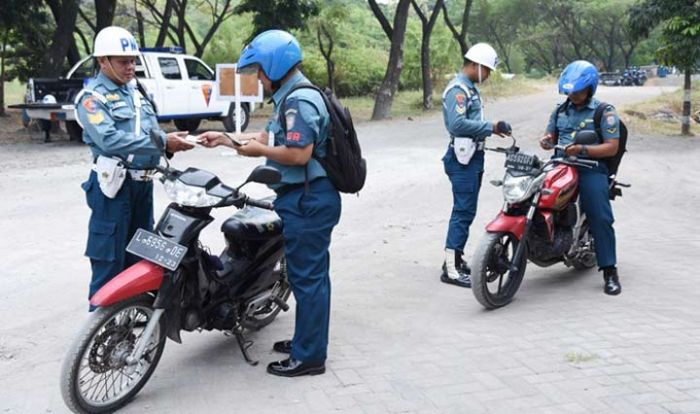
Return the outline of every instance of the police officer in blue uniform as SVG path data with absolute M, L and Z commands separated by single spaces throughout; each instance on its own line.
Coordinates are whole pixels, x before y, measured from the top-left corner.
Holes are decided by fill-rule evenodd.
M 91 260 L 92 278 L 89 289 L 90 297 L 117 274 L 138 260 L 135 256 L 125 252 L 126 246 L 138 228 L 151 230 L 153 226 L 152 177 L 153 167 L 158 164 L 161 155 L 159 150 L 151 141 L 149 135 L 151 128 L 159 131 L 165 147 L 172 153 L 193 148 L 192 144 L 182 138 L 187 132 L 166 134 L 159 129 L 154 109 L 149 100 L 142 96 L 132 83 L 135 77 L 135 60 L 139 53 L 137 44 L 133 36 L 123 28 L 112 26 L 103 29 L 96 35 L 93 55 L 99 63 L 100 71 L 75 98 L 76 118 L 83 129 L 83 140 L 89 146 L 95 163 L 87 181 L 82 184 L 91 213 L 87 246 L 85 253 Z
M 579 60 L 569 64 L 562 73 L 559 80 L 559 93 L 567 95 L 567 100 L 556 108 L 550 117 L 545 136 L 539 141 L 542 149 L 550 149 L 556 144 L 568 146 L 565 151 L 567 155 L 595 160 L 610 157 L 617 153 L 620 133 L 620 121 L 612 104 L 605 107 L 601 120 L 600 130 L 602 134 L 600 145 L 573 145 L 575 132 L 583 130 L 595 130 L 594 114 L 600 102 L 594 96 L 598 83 L 599 74 L 595 66 L 587 61 Z M 605 162 L 599 162 L 598 166 L 592 169 L 581 167 L 577 168 L 579 176 L 579 200 L 582 210 L 586 215 L 594 239 L 598 268 L 604 272 L 604 292 L 609 295 L 617 295 L 622 291 L 616 268 L 616 250 L 615 233 L 613 227 L 614 219 L 608 192 L 608 170 Z
M 321 165 L 315 158 L 325 154 L 330 121 L 329 113 L 319 92 L 308 88 L 291 91 L 294 86 L 309 82 L 298 68 L 302 60 L 301 49 L 297 40 L 285 31 L 271 30 L 260 34 L 244 49 L 238 62 L 238 71 L 244 73 L 256 73 L 266 92 L 272 94 L 274 110 L 265 132 L 242 134 L 238 139 L 248 139 L 246 145 L 237 145 L 223 133 L 208 132 L 199 136 L 203 145 L 210 147 L 225 145 L 232 147 L 242 156 L 267 157 L 267 164 L 279 169 L 282 174 L 281 183 L 271 186 L 278 194 L 273 206 L 285 225 L 283 231 L 288 277 L 297 303 L 294 335 L 292 339 L 274 343 L 273 350 L 290 354 L 289 358 L 268 364 L 267 373 L 289 377 L 324 373 L 328 342 L 330 309 L 329 248 L 332 230 L 339 220 L 341 209 L 340 196 Z M 284 113 L 279 113 L 284 100 Z
M 445 259 L 442 270 L 441 281 L 466 288 L 471 287 L 470 270 L 463 258 L 463 251 L 469 235 L 469 228 L 475 217 L 484 166 L 484 139 L 493 134 L 504 136 L 511 133 L 511 126 L 505 121 L 491 122 L 484 120 L 483 106 L 478 88 L 475 84 L 485 81 L 496 67 L 498 60 L 496 52 L 491 46 L 485 43 L 478 43 L 471 47 L 466 54 L 462 71 L 447 86 L 443 94 L 443 110 L 444 122 L 450 138 L 446 154 L 443 158 L 444 169 L 451 182 L 453 197 L 453 207 L 448 229 L 445 247 Z

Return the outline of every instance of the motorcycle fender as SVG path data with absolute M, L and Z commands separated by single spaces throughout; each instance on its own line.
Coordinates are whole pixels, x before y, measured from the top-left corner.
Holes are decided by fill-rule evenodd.
M 105 307 L 132 297 L 148 292 L 158 290 L 161 285 L 164 271 L 162 267 L 142 259 L 141 261 L 129 267 L 117 275 L 93 295 L 90 299 L 90 304 L 97 307 Z
M 502 211 L 486 226 L 486 230 L 493 233 L 498 232 L 507 232 L 511 233 L 519 240 L 521 240 L 524 232 L 527 219 L 527 217 L 523 215 L 515 216 L 511 216 L 505 215 Z

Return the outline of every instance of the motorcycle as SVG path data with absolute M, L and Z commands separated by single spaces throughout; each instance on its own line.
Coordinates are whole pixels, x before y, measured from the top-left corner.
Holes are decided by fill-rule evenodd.
M 626 69 L 621 76 L 619 80 L 619 84 L 622 86 L 632 86 L 634 85 L 634 81 L 632 75 L 630 71 Z
M 232 188 L 221 182 L 217 176 L 206 171 L 191 167 L 181 172 L 167 164 L 156 168 L 166 192 L 173 202 L 165 209 L 153 232 L 139 229 L 128 244 L 127 251 L 143 259 L 119 274 L 92 296 L 90 304 L 98 309 L 92 313 L 71 345 L 63 363 L 61 375 L 61 390 L 64 401 L 72 411 L 82 413 L 107 413 L 124 406 L 140 391 L 153 373 L 162 356 L 166 337 L 181 344 L 180 331 L 218 330 L 235 337 L 246 361 L 253 365 L 257 364 L 247 352 L 253 341 L 246 340 L 246 333 L 263 328 L 272 322 L 281 311 L 290 309 L 286 302 L 290 294 L 285 265 L 281 219 L 274 213 L 270 199 L 253 200 L 239 190 L 249 182 L 272 184 L 280 181 L 280 171 L 266 166 L 257 166 L 241 186 Z M 199 240 L 200 232 L 215 220 L 210 215 L 211 209 L 235 206 L 240 210 L 222 224 L 222 229 L 227 245 L 219 256 L 212 254 Z M 153 140 L 163 152 L 162 142 L 158 138 Z
M 594 168 L 598 161 L 568 156 L 556 157 L 545 161 L 539 159 L 536 155 L 523 152 L 516 146 L 516 141 L 513 137 L 512 145 L 508 148 L 497 148 L 489 150 L 506 154 L 504 179 L 490 182 L 503 188 L 504 205 L 501 212 L 486 227 L 486 233 L 476 250 L 472 263 L 472 292 L 479 303 L 487 309 L 499 308 L 511 302 L 522 282 L 528 261 L 542 267 L 547 267 L 559 262 L 579 270 L 592 268 L 596 263 L 595 245 L 587 220 L 578 203 L 578 173 L 575 167 Z M 595 131 L 579 131 L 575 137 L 575 143 L 588 145 L 600 142 Z M 610 186 L 611 194 L 621 195 L 621 187 L 630 187 L 612 178 Z M 554 148 L 563 154 L 566 147 L 558 145 Z

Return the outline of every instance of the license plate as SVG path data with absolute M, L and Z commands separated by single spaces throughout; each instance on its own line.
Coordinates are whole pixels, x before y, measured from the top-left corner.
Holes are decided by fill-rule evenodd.
M 514 154 L 508 155 L 506 159 L 505 166 L 507 169 L 522 172 L 529 172 L 532 168 L 536 167 L 537 161 L 534 155 L 525 154 L 521 153 Z
M 187 247 L 178 244 L 143 229 L 138 229 L 128 245 L 126 251 L 170 270 L 176 270 L 185 255 L 187 251 Z

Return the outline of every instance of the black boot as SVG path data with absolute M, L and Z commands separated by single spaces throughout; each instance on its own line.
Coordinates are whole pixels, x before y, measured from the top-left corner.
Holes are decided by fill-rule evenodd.
M 471 288 L 471 283 L 469 269 L 466 265 L 466 263 L 461 260 L 461 253 L 446 249 L 446 259 L 442 267 L 441 281 L 445 283 L 467 288 Z
M 617 272 L 617 270 L 615 267 L 603 268 L 604 276 L 604 293 L 610 295 L 617 295 L 621 293 L 621 286 Z

